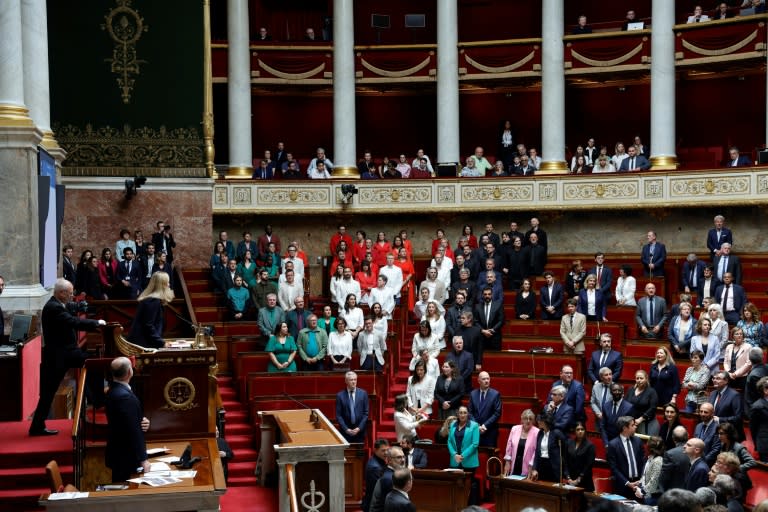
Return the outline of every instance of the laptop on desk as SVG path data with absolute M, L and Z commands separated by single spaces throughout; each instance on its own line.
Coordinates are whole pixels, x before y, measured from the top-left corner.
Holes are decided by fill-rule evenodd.
M 637 22 L 628 23 L 627 26 L 627 31 L 639 30 L 643 30 L 645 27 L 645 23 L 642 21 Z
M 30 336 L 30 329 L 33 317 L 32 315 L 16 314 L 13 317 L 12 325 L 8 343 L 13 345 L 26 343 Z

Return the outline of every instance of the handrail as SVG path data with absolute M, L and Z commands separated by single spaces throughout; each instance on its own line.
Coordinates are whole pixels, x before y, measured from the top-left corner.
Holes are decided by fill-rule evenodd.
M 299 512 L 298 500 L 297 493 L 295 485 L 295 469 L 293 464 L 286 464 L 285 468 L 288 491 L 288 494 L 290 502 L 290 512 Z
M 83 367 L 80 372 L 77 384 L 77 393 L 73 415 L 73 424 L 71 434 L 73 445 L 73 486 L 80 488 L 80 481 L 83 470 L 83 463 L 85 455 L 85 437 L 82 431 L 86 412 L 84 406 L 86 379 L 87 381 L 87 368 Z
M 83 367 L 80 371 L 80 376 L 77 385 L 77 396 L 73 413 L 72 437 L 74 438 L 78 433 L 80 426 L 80 414 L 83 406 L 83 402 L 85 394 L 85 377 L 87 373 L 87 368 Z
M 195 314 L 193 306 L 192 306 L 190 294 L 183 274 L 183 269 L 180 265 L 175 267 L 179 285 L 181 288 L 189 315 L 191 324 L 196 326 L 198 325 Z

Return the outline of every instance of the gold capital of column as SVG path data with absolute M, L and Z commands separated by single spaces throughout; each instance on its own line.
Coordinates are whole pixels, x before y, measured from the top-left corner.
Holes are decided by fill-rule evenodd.
M 30 126 L 34 126 L 34 123 L 29 116 L 29 112 L 27 108 L 23 106 L 6 104 L 0 104 L 0 126 L 26 127 Z
M 655 156 L 650 158 L 650 161 L 652 170 L 676 170 L 679 165 L 675 154 L 670 156 Z
M 251 179 L 253 172 L 253 167 L 247 166 L 230 166 L 226 175 L 226 179 Z
M 540 164 L 539 168 L 536 172 L 536 174 L 543 175 L 549 175 L 562 174 L 568 171 L 568 164 L 564 161 L 550 160 L 552 161 L 544 161 Z
M 334 166 L 332 174 L 332 178 L 359 179 L 360 177 L 358 168 L 355 166 Z

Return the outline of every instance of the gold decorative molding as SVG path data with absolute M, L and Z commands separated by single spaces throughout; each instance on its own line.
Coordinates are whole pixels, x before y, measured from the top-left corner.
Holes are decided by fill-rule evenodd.
M 120 129 L 111 126 L 97 127 L 88 124 L 83 127 L 71 125 L 53 126 L 58 142 L 69 154 L 64 164 L 67 167 L 110 167 L 128 169 L 151 167 L 176 168 L 198 168 L 204 166 L 204 144 L 199 132 L 199 128 L 177 128 L 169 130 L 163 125 L 156 129 L 149 127 L 134 128 L 126 124 Z
M 133 0 L 115 0 L 116 6 L 105 15 L 105 23 L 101 25 L 101 29 L 106 31 L 115 44 L 111 58 L 105 60 L 111 64 L 111 72 L 117 76 L 116 80 L 121 93 L 122 100 L 124 104 L 130 103 L 131 95 L 135 81 L 134 76 L 140 74 L 140 66 L 148 61 L 138 59 L 136 51 L 136 43 L 141 37 L 142 33 L 147 32 L 149 27 L 144 24 L 144 20 L 135 9 L 131 7 Z
M 714 178 L 683 178 L 670 180 L 671 192 L 671 196 L 695 196 L 716 195 L 719 197 L 726 195 L 744 195 L 750 193 L 750 179 L 746 176 L 734 176 L 727 180 Z
M 253 174 L 253 167 L 249 166 L 229 166 L 226 176 L 226 179 L 251 179 Z
M 630 59 L 639 53 L 643 48 L 643 43 L 642 42 L 626 54 L 617 58 L 608 60 L 597 60 L 586 57 L 574 50 L 570 51 L 573 58 L 585 64 L 595 67 L 609 67 L 618 65 Z
M 356 166 L 343 166 L 339 165 L 334 167 L 331 174 L 333 178 L 356 179 L 360 178 L 359 171 Z
M 287 188 L 282 188 L 266 190 L 260 188 L 258 191 L 258 197 L 260 202 L 270 202 L 302 204 L 308 204 L 327 203 L 329 199 L 328 190 L 323 190 L 300 188 Z
M 533 187 L 530 185 L 521 185 L 472 186 L 468 185 L 462 187 L 462 200 L 471 202 L 476 201 L 528 201 L 532 199 L 533 195 Z
M 263 62 L 261 59 L 257 59 L 257 62 L 260 67 L 274 76 L 280 78 L 287 80 L 303 80 L 324 71 L 326 64 L 322 63 L 312 70 L 302 73 L 289 73 L 280 71 Z
M 432 201 L 432 194 L 431 187 L 422 186 L 382 187 L 378 186 L 370 188 L 359 186 L 359 201 L 360 205 L 371 204 L 396 203 L 401 202 L 417 204 L 428 203 Z
M 505 73 L 510 72 L 523 66 L 532 60 L 535 56 L 535 51 L 531 51 L 530 53 L 514 63 L 505 66 L 497 67 L 493 67 L 484 65 L 471 58 L 465 51 L 464 56 L 467 62 L 477 69 L 484 72 L 493 74 L 498 73 Z
M 204 54 L 203 63 L 203 95 L 203 118 L 202 120 L 205 162 L 206 170 L 208 177 L 213 177 L 215 170 L 214 122 L 213 105 L 212 74 L 212 56 L 210 26 L 210 0 L 203 0 L 203 50 Z
M 28 109 L 23 106 L 7 104 L 0 104 L 0 127 L 34 127 L 35 125 L 32 119 L 30 118 Z
M 654 156 L 650 158 L 650 162 L 653 170 L 673 170 L 677 169 L 678 165 L 678 161 L 675 155 L 669 155 L 665 156 Z
M 724 48 L 713 50 L 704 49 L 693 44 L 684 39 L 682 41 L 683 47 L 697 54 L 711 57 L 716 56 L 728 55 L 728 54 L 733 53 L 743 48 L 757 38 L 758 32 L 755 30 L 743 40 L 732 45 Z
M 389 71 L 375 66 L 367 61 L 363 58 L 360 59 L 362 66 L 374 73 L 381 76 L 391 78 L 402 78 L 416 73 L 426 67 L 431 62 L 431 57 L 427 56 L 423 61 L 409 68 L 399 71 Z
M 564 187 L 564 200 L 599 199 L 635 199 L 639 198 L 637 184 L 633 182 L 607 182 L 577 183 L 567 183 Z
M 568 169 L 568 165 L 566 161 L 548 160 L 542 162 L 539 167 L 537 174 L 544 175 L 560 174 L 567 173 Z

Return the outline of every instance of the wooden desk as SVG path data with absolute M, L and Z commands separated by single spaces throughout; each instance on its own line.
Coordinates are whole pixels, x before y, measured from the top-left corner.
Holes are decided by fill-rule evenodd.
M 413 477 L 413 485 L 409 495 L 411 501 L 420 512 L 458 512 L 464 509 L 467 505 L 469 497 L 471 484 L 470 480 L 471 475 L 462 471 L 448 471 L 429 469 L 413 469 L 412 473 Z
M 550 482 L 538 482 L 527 480 L 517 480 L 500 477 L 489 477 L 495 490 L 497 512 L 516 512 L 526 507 L 540 507 L 550 512 L 578 512 L 581 508 L 584 493 L 582 488 L 569 489 L 557 486 Z
M 134 512 L 138 510 L 151 510 L 155 512 L 180 512 L 185 511 L 218 512 L 220 496 L 226 492 L 226 484 L 215 438 L 189 440 L 193 456 L 199 456 L 203 459 L 193 466 L 197 473 L 194 479 L 185 479 L 181 482 L 160 487 L 151 487 L 145 484 L 131 484 L 131 488 L 120 491 L 111 491 L 91 492 L 87 498 L 68 500 L 47 500 L 49 494 L 44 494 L 38 503 L 51 511 L 65 511 L 80 510 L 84 512 Z M 170 452 L 157 457 L 172 455 L 181 456 L 188 442 L 157 442 L 148 444 L 148 448 L 165 447 L 170 448 Z

